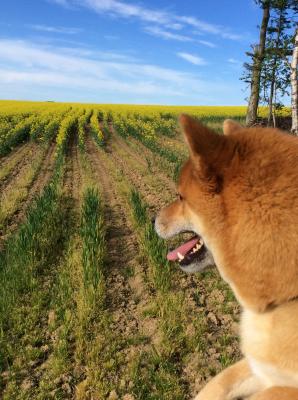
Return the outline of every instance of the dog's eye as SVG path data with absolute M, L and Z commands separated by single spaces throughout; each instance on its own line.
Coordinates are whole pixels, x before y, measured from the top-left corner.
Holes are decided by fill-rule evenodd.
M 182 201 L 183 200 L 183 196 L 179 193 L 177 193 L 177 195 L 180 201 Z

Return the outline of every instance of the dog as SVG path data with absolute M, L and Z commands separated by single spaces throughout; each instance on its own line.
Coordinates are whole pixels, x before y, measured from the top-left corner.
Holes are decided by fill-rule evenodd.
M 230 400 L 234 399 L 267 400 L 298 400 L 298 138 L 277 129 L 257 127 L 246 128 L 231 120 L 223 121 L 223 135 L 219 135 L 190 116 L 181 115 L 179 120 L 189 151 L 189 158 L 182 168 L 178 185 L 178 197 L 174 202 L 160 211 L 155 220 L 155 228 L 160 237 L 166 239 L 185 231 L 191 231 L 195 234 L 193 238 L 168 254 L 168 260 L 177 261 L 185 272 L 200 271 L 212 264 L 216 265 L 222 278 L 229 284 L 242 308 L 240 327 L 241 347 L 243 359 L 223 371 L 209 382 L 195 398 L 195 400 Z

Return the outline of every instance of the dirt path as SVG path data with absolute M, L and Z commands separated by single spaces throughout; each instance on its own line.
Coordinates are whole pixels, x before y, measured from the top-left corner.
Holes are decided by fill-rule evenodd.
M 23 351 L 21 355 L 17 354 L 13 362 L 13 367 L 18 364 L 16 377 L 11 376 L 7 386 L 4 390 L 9 392 L 5 398 L 16 398 L 14 395 L 14 385 L 17 387 L 20 394 L 20 398 L 25 398 L 30 397 L 35 398 L 35 394 L 38 396 L 40 390 L 48 398 L 54 398 L 50 392 L 46 393 L 47 389 L 41 388 L 40 383 L 44 384 L 43 379 L 48 370 L 51 358 L 57 346 L 57 332 L 52 329 L 51 324 L 53 325 L 56 317 L 55 312 L 51 309 L 57 295 L 56 286 L 59 279 L 59 269 L 65 247 L 71 233 L 69 230 L 70 208 L 64 198 L 56 201 L 59 205 L 59 219 L 61 223 L 57 222 L 57 244 L 53 238 L 53 247 L 48 247 L 46 256 L 47 262 L 44 267 L 37 275 L 38 285 L 33 292 L 23 293 L 22 298 L 24 301 L 24 318 L 26 321 L 26 333 L 21 330 L 22 333 L 16 343 L 21 346 L 24 342 L 23 348 L 33 348 L 36 352 L 36 356 L 32 359 L 30 355 Z M 14 214 L 10 229 L 13 225 L 18 226 L 18 224 L 25 216 L 25 211 L 32 202 L 33 198 L 42 191 L 49 181 L 54 171 L 55 159 L 55 144 L 52 144 L 45 153 L 38 170 L 38 172 L 30 188 L 29 193 L 18 212 Z M 69 154 L 66 158 L 68 176 L 64 181 L 71 187 L 70 182 L 75 183 L 75 176 L 77 167 L 72 168 L 75 161 L 75 151 L 71 145 Z M 73 193 L 71 190 L 68 196 L 72 197 Z M 62 232 L 62 223 L 66 232 Z M 23 369 L 19 371 L 22 364 Z
M 38 144 L 31 142 L 27 143 L 16 152 L 9 155 L 6 160 L 2 163 L 0 167 L 2 171 L 6 169 L 7 169 L 7 175 L 5 171 L 4 171 L 4 175 L 2 179 L 0 179 L 0 192 L 4 192 L 10 185 L 13 185 L 13 181 L 22 173 L 23 169 L 27 166 L 32 164 L 32 161 L 35 157 L 39 149 Z
M 47 272 L 40 283 L 40 289 L 44 295 L 48 297 L 48 301 L 44 304 L 44 308 L 40 314 L 39 325 L 39 334 L 43 339 L 42 347 L 45 351 L 42 358 L 28 368 L 27 376 L 22 383 L 22 390 L 30 385 L 43 393 L 45 389 L 40 389 L 40 384 L 43 385 L 49 380 L 53 371 L 53 356 L 59 345 L 59 330 L 63 328 L 63 320 L 54 331 L 51 325 L 55 325 L 57 318 L 57 310 L 55 309 L 56 299 L 52 297 L 57 295 L 57 287 L 59 280 L 67 262 L 64 258 L 64 252 L 69 244 L 73 239 L 79 222 L 80 202 L 80 192 L 82 171 L 78 155 L 78 149 L 76 137 L 74 134 L 69 141 L 65 159 L 65 168 L 62 180 L 62 192 L 61 207 L 63 218 L 64 234 L 62 238 L 55 263 L 49 266 Z M 63 393 L 63 398 L 68 399 L 74 398 L 68 384 L 71 374 L 67 372 L 61 374 L 55 379 L 54 388 L 51 393 L 45 393 L 51 398 L 55 398 L 59 390 Z M 55 146 L 48 151 L 40 170 L 41 177 L 34 185 L 34 192 L 41 190 L 42 186 L 46 184 L 52 172 L 51 162 L 55 151 Z M 72 343 L 68 350 L 68 362 L 75 367 L 75 362 L 73 358 L 74 350 L 74 343 Z
M 181 133 L 180 136 L 174 137 L 175 138 L 164 136 L 158 136 L 157 138 L 157 142 L 162 146 L 170 149 L 183 157 L 187 157 L 188 153 L 187 145 L 186 144 L 182 135 Z
M 156 167 L 151 153 L 147 157 L 151 157 L 150 168 L 146 161 L 145 163 L 140 161 L 141 156 L 135 151 L 120 137 L 116 133 L 112 133 L 110 142 L 108 148 L 109 155 L 113 161 L 121 170 L 127 178 L 129 182 L 139 190 L 145 198 L 153 214 L 157 212 L 160 208 L 170 202 L 175 195 L 176 190 L 174 182 L 171 180 Z M 144 155 L 142 146 L 140 143 L 140 154 Z M 139 146 L 138 141 L 136 146 Z
M 239 357 L 238 343 L 235 334 L 237 329 L 234 320 L 238 317 L 239 307 L 232 298 L 230 291 L 223 282 L 215 269 L 204 278 L 200 275 L 186 275 L 173 265 L 175 272 L 173 276 L 173 282 L 175 282 L 175 293 L 183 295 L 188 322 L 186 330 L 191 336 L 195 335 L 198 317 L 200 328 L 205 332 L 206 338 L 202 339 L 204 351 L 200 356 L 198 352 L 189 355 L 188 360 L 183 370 L 183 375 L 190 386 L 190 399 L 202 387 L 204 380 L 209 378 L 213 371 L 219 372 L 224 364 Z M 154 173 L 149 171 L 139 160 L 139 156 L 131 149 L 127 150 L 128 145 L 124 146 L 125 141 L 114 132 L 111 137 L 108 148 L 108 155 L 116 166 L 121 169 L 126 179 L 137 188 L 149 204 L 153 215 L 164 205 L 171 201 L 175 195 L 171 185 L 168 185 L 162 173 L 156 169 Z M 229 339 L 224 343 L 223 337 Z
M 155 175 L 158 180 L 165 184 L 166 188 L 175 192 L 175 184 L 172 179 L 171 179 L 155 165 L 156 163 L 156 158 L 161 158 L 155 154 L 149 149 L 145 146 L 139 141 L 134 138 L 130 137 L 127 142 L 119 135 L 111 125 L 111 145 L 117 147 L 125 152 L 137 163 L 145 168 L 150 172 Z M 149 167 L 148 160 L 150 164 Z
M 156 324 L 151 318 L 145 318 L 141 316 L 142 311 L 150 299 L 144 283 L 144 276 L 146 269 L 143 261 L 140 266 L 138 243 L 136 235 L 128 216 L 130 212 L 117 186 L 117 182 L 114 177 L 111 168 L 117 169 L 118 165 L 113 163 L 109 153 L 107 155 L 104 151 L 97 148 L 93 140 L 89 137 L 86 141 L 86 149 L 94 174 L 98 181 L 104 206 L 104 215 L 107 232 L 106 241 L 107 239 L 108 262 L 107 287 L 109 308 L 113 315 L 114 325 L 110 328 L 126 338 L 137 336 L 142 333 L 150 336 L 154 331 Z M 127 361 L 132 360 L 140 351 L 147 346 L 144 344 L 130 344 L 125 350 Z M 125 373 L 125 365 L 122 365 L 123 369 L 122 373 Z
M 4 168 L 10 161 L 12 157 L 19 157 L 19 155 L 27 152 L 28 150 L 28 146 L 29 148 L 32 143 L 33 142 L 27 142 L 20 144 L 18 147 L 14 148 L 12 152 L 6 155 L 7 156 L 0 157 L 0 168 Z
M 119 135 L 118 135 L 113 126 L 114 125 L 109 126 L 112 137 L 113 143 L 120 147 L 125 151 L 142 166 L 147 167 L 148 165 L 145 158 L 140 155 L 133 150 L 131 148 L 123 138 Z M 144 154 L 143 153 L 146 148 L 140 142 L 140 153 Z M 131 141 L 132 137 L 127 140 Z
M 4 240 L 5 242 L 6 237 L 16 230 L 20 223 L 24 220 L 27 211 L 30 205 L 36 196 L 41 193 L 44 188 L 51 178 L 53 172 L 55 160 L 55 144 L 52 143 L 42 157 L 41 163 L 38 167 L 37 173 L 34 177 L 28 188 L 27 187 L 28 192 L 26 196 L 12 215 L 9 216 L 2 231 L 0 231 L 0 247 Z M 31 165 L 34 158 L 34 147 L 31 153 L 26 156 L 16 174 L 13 174 L 14 179 L 11 179 L 5 188 L 5 191 L 2 187 L 2 193 L 13 189 L 14 181 L 26 166 Z
M 68 146 L 66 160 L 66 170 L 64 176 L 63 187 L 63 191 L 66 197 L 70 199 L 72 204 L 72 208 L 75 207 L 75 212 L 79 211 L 78 209 L 80 205 L 81 199 L 82 172 L 79 157 L 79 150 L 77 140 L 77 135 L 72 135 Z

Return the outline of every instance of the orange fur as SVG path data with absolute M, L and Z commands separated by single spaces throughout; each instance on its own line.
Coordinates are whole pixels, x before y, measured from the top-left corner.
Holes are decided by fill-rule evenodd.
M 288 388 L 290 387 L 273 387 L 262 392 L 258 393 L 250 398 L 250 400 L 298 400 L 298 389 Z
M 159 233 L 166 237 L 178 232 L 182 225 L 189 226 L 203 237 L 204 241 L 211 252 L 221 275 L 230 285 L 244 310 L 241 326 L 242 350 L 251 367 L 252 376 L 258 376 L 265 388 L 276 386 L 289 386 L 298 387 L 298 323 L 296 318 L 298 311 L 298 212 L 298 139 L 277 129 L 256 127 L 250 128 L 241 127 L 238 123 L 228 120 L 224 123 L 224 135 L 218 135 L 191 117 L 182 114 L 180 121 L 191 156 L 182 169 L 178 187 L 183 200 L 178 200 L 161 211 L 158 217 Z M 199 399 L 226 399 L 231 398 L 218 395 L 216 384 L 206 391 L 213 394 L 199 397 Z M 278 399 L 274 393 L 281 393 L 280 389 L 272 390 L 272 397 L 266 391 L 253 399 Z M 295 398 L 281 395 L 280 399 Z

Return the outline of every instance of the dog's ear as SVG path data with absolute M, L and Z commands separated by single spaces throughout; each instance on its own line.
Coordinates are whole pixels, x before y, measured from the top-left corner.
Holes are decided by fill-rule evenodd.
M 223 135 L 220 135 L 201 123 L 196 119 L 185 114 L 182 114 L 179 118 L 179 122 L 190 152 L 190 157 L 194 164 L 198 164 L 205 169 L 219 171 L 224 167 L 225 167 L 232 156 L 232 147 L 229 138 Z
M 239 123 L 235 121 L 230 119 L 226 119 L 223 123 L 223 131 L 224 135 L 228 135 L 237 131 L 240 131 L 244 128 Z

